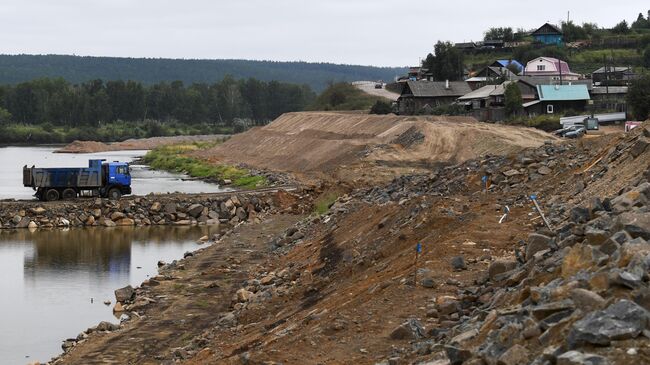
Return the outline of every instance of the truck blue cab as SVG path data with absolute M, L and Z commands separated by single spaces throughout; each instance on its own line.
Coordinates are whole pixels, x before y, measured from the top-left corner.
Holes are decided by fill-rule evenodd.
M 23 166 L 23 183 L 25 187 L 31 187 L 36 191 L 35 195 L 38 199 L 46 201 L 53 201 L 61 199 L 69 200 L 78 197 L 102 197 L 116 200 L 120 199 L 122 195 L 131 194 L 131 175 L 128 163 L 120 162 L 108 162 L 98 159 L 90 159 L 87 168 L 40 168 Z

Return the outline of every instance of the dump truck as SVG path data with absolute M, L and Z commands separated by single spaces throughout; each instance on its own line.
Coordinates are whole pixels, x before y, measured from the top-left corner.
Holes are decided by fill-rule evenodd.
M 78 197 L 101 197 L 116 200 L 127 194 L 131 194 L 131 178 L 129 164 L 124 162 L 107 162 L 103 159 L 90 159 L 87 167 L 41 168 L 23 166 L 23 183 L 25 187 L 29 187 L 35 190 L 35 197 L 44 201 L 69 200 Z

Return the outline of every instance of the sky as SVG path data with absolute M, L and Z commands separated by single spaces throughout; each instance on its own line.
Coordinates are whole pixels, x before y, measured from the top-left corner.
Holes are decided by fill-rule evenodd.
M 650 5 L 646 0 L 605 1 L 597 0 L 548 0 L 541 2 L 502 0 L 496 3 L 481 1 L 393 0 L 95 0 L 0 0 L 0 54 L 67 54 L 99 56 L 207 59 L 242 59 L 323 62 L 385 66 L 406 66 L 416 64 L 431 51 L 437 40 L 459 42 L 482 39 L 483 32 L 491 27 L 504 26 L 529 29 L 537 28 L 547 21 L 558 23 L 569 15 L 575 23 L 594 22 L 603 27 L 611 27 L 623 19 L 631 22 L 642 12 L 647 15 Z

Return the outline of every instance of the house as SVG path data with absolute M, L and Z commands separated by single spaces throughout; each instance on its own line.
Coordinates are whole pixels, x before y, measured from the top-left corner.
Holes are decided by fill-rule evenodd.
M 594 110 L 625 112 L 627 109 L 627 100 L 628 86 L 594 86 L 590 92 L 593 103 Z
M 523 104 L 525 110 L 529 116 L 545 114 L 560 114 L 571 111 L 581 112 L 585 110 L 590 98 L 589 92 L 587 86 L 581 84 L 579 85 L 537 85 L 537 100 L 531 101 Z
M 402 88 L 402 92 L 397 101 L 398 110 L 399 114 L 404 115 L 425 114 L 431 111 L 435 108 L 453 103 L 459 97 L 472 91 L 467 83 L 463 81 L 444 82 L 428 81 L 407 81 Z
M 595 85 L 599 85 L 622 86 L 629 85 L 630 81 L 637 77 L 636 73 L 629 67 L 620 67 L 608 66 L 606 67 L 602 67 L 592 73 L 592 80 Z
M 571 71 L 568 64 L 564 61 L 549 57 L 539 57 L 530 61 L 529 61 L 524 69 L 523 75 L 537 77 L 550 77 L 554 80 L 562 81 L 563 80 L 576 80 L 580 79 L 580 75 L 572 72 Z
M 469 78 L 465 80 L 470 86 L 474 90 L 478 89 L 488 84 L 500 83 L 507 80 L 511 80 L 516 79 L 517 76 L 508 69 L 503 67 L 488 66 L 480 71 Z
M 483 49 L 500 49 L 504 47 L 505 42 L 502 40 L 484 40 L 482 45 Z
M 519 61 L 515 60 L 496 60 L 493 64 L 489 65 L 492 67 L 496 67 L 507 68 L 511 69 L 512 67 L 511 66 L 515 67 L 520 71 L 517 74 L 523 71 L 525 67 Z
M 455 42 L 454 47 L 459 49 L 464 52 L 467 52 L 476 50 L 478 48 L 475 42 L 465 42 L 461 43 L 456 43 Z
M 561 29 L 556 26 L 549 23 L 546 23 L 538 29 L 531 33 L 531 35 L 537 43 L 541 43 L 547 45 L 563 45 L 563 33 Z
M 515 81 L 506 81 L 499 85 L 487 85 L 462 96 L 458 98 L 458 103 L 464 105 L 470 114 L 479 121 L 497 121 L 504 120 L 506 116 L 504 107 L 505 101 L 505 87 Z

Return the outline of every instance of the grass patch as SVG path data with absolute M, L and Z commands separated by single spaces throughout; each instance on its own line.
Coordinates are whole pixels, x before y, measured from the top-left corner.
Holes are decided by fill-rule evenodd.
M 333 192 L 327 192 L 318 197 L 314 202 L 314 213 L 319 214 L 317 215 L 322 215 L 328 212 L 330 208 L 340 195 L 341 194 L 337 191 Z
M 204 150 L 213 147 L 220 142 L 198 142 L 190 144 L 171 145 L 158 147 L 148 152 L 143 158 L 144 162 L 154 169 L 187 174 L 192 177 L 206 179 L 212 179 L 221 181 L 226 180 L 231 180 L 233 185 L 245 189 L 250 189 L 262 187 L 268 185 L 268 181 L 263 176 L 251 175 L 248 170 L 228 165 L 216 165 L 195 157 L 189 156 L 188 154 L 195 151 Z

